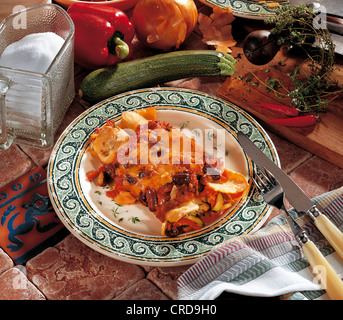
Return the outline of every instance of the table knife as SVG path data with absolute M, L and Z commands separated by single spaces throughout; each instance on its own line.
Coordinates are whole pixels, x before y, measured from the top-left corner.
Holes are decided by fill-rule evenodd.
M 315 225 L 329 242 L 343 261 L 343 234 L 317 207 L 304 193 L 294 181 L 279 167 L 270 159 L 245 135 L 241 132 L 237 132 L 237 137 L 240 144 L 244 150 L 259 168 L 263 169 L 264 168 L 271 172 L 272 175 L 277 179 L 284 190 L 285 196 L 299 214 L 307 214 L 312 218 Z

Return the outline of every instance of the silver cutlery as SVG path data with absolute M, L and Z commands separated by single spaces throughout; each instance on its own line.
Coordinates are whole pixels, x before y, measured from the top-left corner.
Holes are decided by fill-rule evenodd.
M 343 235 L 341 231 L 324 215 L 321 212 L 313 202 L 304 193 L 288 175 L 271 160 L 246 136 L 242 132 L 238 132 L 237 137 L 239 142 L 244 150 L 259 168 L 266 169 L 271 173 L 280 184 L 284 191 L 286 199 L 290 202 L 296 211 L 300 214 L 308 214 L 312 219 L 315 225 L 329 242 L 335 250 L 339 257 L 343 260 Z
M 317 267 L 324 268 L 326 275 L 326 280 L 322 279 L 320 284 L 327 294 L 330 299 L 335 300 L 343 300 L 343 282 L 332 267 L 325 258 L 320 251 L 310 239 L 305 231 L 289 213 L 286 209 L 284 203 L 284 192 L 281 186 L 275 178 L 266 170 L 262 170 L 254 179 L 254 183 L 262 196 L 265 202 L 278 209 L 284 214 L 289 225 L 294 235 L 310 265 L 314 276 L 316 276 L 321 273 Z
M 277 208 L 285 214 L 287 221 L 312 269 L 312 272 L 316 277 L 320 267 L 324 269 L 326 273 L 326 281 L 321 281 L 322 288 L 326 290 L 328 297 L 333 300 L 343 300 L 343 282 L 316 246 L 308 237 L 306 233 L 288 212 L 285 207 L 284 202 L 285 196 L 298 213 L 308 213 L 314 221 L 314 223 L 340 256 L 343 257 L 343 236 L 340 230 L 325 216 L 324 216 L 314 204 L 284 171 L 280 168 L 271 160 L 245 135 L 241 132 L 237 132 L 237 137 L 239 142 L 243 148 L 260 170 L 260 175 L 256 175 L 254 182 L 266 203 Z

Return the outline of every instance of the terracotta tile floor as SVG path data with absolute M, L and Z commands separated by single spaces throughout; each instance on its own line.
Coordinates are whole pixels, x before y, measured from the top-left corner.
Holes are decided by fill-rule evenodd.
M 25 266 L 15 266 L 10 257 L 0 248 L 0 299 L 57 299 L 115 299 L 119 300 L 170 299 L 177 299 L 176 279 L 189 267 L 148 267 L 129 264 L 106 257 L 89 248 L 79 241 L 73 235 L 69 235 L 56 245 L 48 248 L 27 262 Z M 343 170 L 271 133 L 270 134 L 280 157 L 282 167 L 309 196 L 313 197 L 343 185 Z M 37 166 L 47 166 L 51 150 L 44 151 L 22 146 L 13 145 L 7 151 L 0 151 L 0 188 Z M 224 79 L 218 77 L 213 78 L 189 79 L 169 83 L 166 85 L 194 89 L 209 93 L 214 95 Z M 56 135 L 56 139 L 66 126 L 89 106 L 77 96 L 70 107 L 61 126 Z M 204 46 L 196 35 L 192 36 L 192 48 L 200 48 Z M 76 69 L 76 89 L 82 78 L 80 70 Z M 144 56 L 144 51 L 136 50 L 136 57 Z M 270 218 L 280 213 L 274 210 Z

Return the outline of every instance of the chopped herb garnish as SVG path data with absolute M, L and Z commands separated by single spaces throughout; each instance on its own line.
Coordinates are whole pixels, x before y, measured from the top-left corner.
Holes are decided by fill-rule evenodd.
M 115 218 L 120 214 L 118 211 L 119 207 L 114 208 L 116 209 L 111 209 L 112 212 Z
M 182 125 L 180 129 L 181 130 L 187 127 L 189 123 L 189 121 L 185 121 Z
M 136 222 L 140 222 L 140 221 L 138 217 L 132 217 L 131 220 L 135 225 Z
M 245 79 L 246 84 L 247 83 L 251 81 L 252 77 L 251 76 L 247 76 Z
M 193 133 L 197 136 L 200 137 L 200 132 L 199 131 L 201 130 L 197 129 L 195 129 L 192 131 L 192 135 Z

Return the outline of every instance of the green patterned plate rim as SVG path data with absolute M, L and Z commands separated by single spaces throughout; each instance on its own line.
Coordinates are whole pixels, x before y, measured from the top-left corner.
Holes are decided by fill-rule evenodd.
M 98 252 L 123 261 L 142 265 L 161 266 L 171 266 L 193 264 L 205 256 L 213 247 L 235 236 L 256 231 L 265 222 L 271 209 L 265 204 L 255 188 L 251 187 L 246 198 L 242 199 L 232 210 L 210 225 L 201 230 L 187 233 L 174 238 L 162 236 L 153 229 L 160 222 L 149 212 L 141 211 L 143 207 L 139 204 L 117 209 L 110 208 L 109 199 L 94 185 L 86 180 L 86 172 L 94 165 L 93 169 L 97 168 L 87 151 L 90 136 L 96 128 L 104 125 L 107 119 L 118 121 L 123 112 L 152 106 L 157 108 L 157 118 L 166 121 L 177 127 L 186 121 L 194 126 L 225 129 L 225 145 L 228 141 L 230 151 L 227 156 L 231 162 L 230 168 L 237 171 L 244 171 L 250 185 L 256 168 L 240 147 L 236 137 L 237 131 L 242 131 L 271 159 L 280 167 L 280 162 L 275 148 L 271 140 L 262 127 L 248 114 L 232 103 L 210 95 L 193 90 L 174 88 L 151 88 L 132 91 L 115 96 L 93 106 L 80 115 L 66 128 L 57 141 L 52 152 L 48 167 L 48 191 L 55 211 L 68 230 L 81 241 Z M 131 216 L 139 214 L 140 222 L 136 224 L 128 222 Z M 120 210 L 120 218 L 116 217 Z
M 268 3 L 259 3 L 259 1 L 247 0 L 200 0 L 204 3 L 212 7 L 218 6 L 224 9 L 228 7 L 232 10 L 234 15 L 240 17 L 253 19 L 258 20 L 262 20 L 275 14 L 276 8 L 272 8 L 268 7 Z M 290 3 L 287 1 L 279 2 L 280 6 L 288 5 Z

